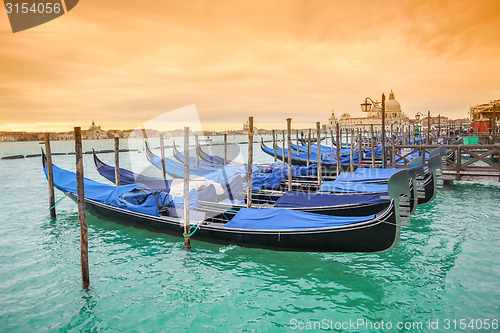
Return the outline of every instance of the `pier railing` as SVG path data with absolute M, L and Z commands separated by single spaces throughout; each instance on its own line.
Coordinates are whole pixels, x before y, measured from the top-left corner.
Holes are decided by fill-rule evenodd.
M 442 171 L 444 180 L 458 180 L 485 181 L 500 182 L 500 165 L 499 161 L 500 153 L 500 144 L 490 145 L 443 145 L 446 149 L 446 155 L 443 159 L 443 169 Z M 430 152 L 439 146 L 434 145 L 396 145 L 386 147 L 387 151 L 388 161 L 389 167 L 406 167 L 412 154 L 418 153 L 419 156 L 422 156 L 424 161 L 429 156 Z

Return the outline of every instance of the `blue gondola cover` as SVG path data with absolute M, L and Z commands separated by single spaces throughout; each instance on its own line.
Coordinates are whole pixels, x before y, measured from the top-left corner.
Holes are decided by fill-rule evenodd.
M 280 197 L 275 203 L 275 207 L 287 208 L 310 207 L 317 207 L 338 205 L 359 204 L 371 204 L 384 203 L 390 201 L 387 199 L 380 199 L 381 196 L 387 195 L 387 193 L 380 194 L 380 193 L 356 195 L 337 195 L 325 193 L 309 193 L 293 191 L 288 191 Z
M 368 221 L 374 218 L 375 215 L 360 217 L 344 217 L 330 216 L 279 208 L 271 209 L 257 209 L 241 208 L 231 221 L 225 224 L 225 228 L 233 228 L 259 230 L 283 230 L 304 229 L 323 228 L 339 226 Z

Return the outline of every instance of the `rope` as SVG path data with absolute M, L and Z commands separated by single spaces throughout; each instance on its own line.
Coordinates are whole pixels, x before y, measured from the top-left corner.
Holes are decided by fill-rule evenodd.
M 54 205 L 48 209 L 50 210 L 54 209 L 59 202 L 67 196 L 64 196 L 62 197 L 56 201 Z
M 227 209 L 229 210 L 225 210 L 223 213 L 223 215 L 226 219 L 230 220 L 229 219 L 225 214 L 226 212 L 230 212 L 230 211 L 238 213 L 238 211 L 233 209 Z
M 194 225 L 190 227 L 189 230 L 191 230 L 194 226 L 195 228 L 194 232 L 193 230 L 189 235 L 185 235 L 183 232 L 183 236 L 186 238 L 190 238 L 198 229 L 198 225 Z

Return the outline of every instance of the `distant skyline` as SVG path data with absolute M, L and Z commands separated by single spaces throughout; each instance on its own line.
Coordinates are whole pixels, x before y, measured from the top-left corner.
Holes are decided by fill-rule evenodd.
M 344 113 L 362 117 L 360 105 L 367 96 L 379 100 L 392 89 L 405 114 L 411 118 L 418 112 L 455 118 L 467 118 L 469 107 L 500 98 L 500 45 L 497 34 L 500 29 L 500 1 L 490 1 L 336 1 L 328 0 L 306 1 L 180 1 L 142 2 L 124 0 L 119 3 L 85 0 L 63 17 L 32 29 L 12 34 L 5 10 L 0 18 L 0 131 L 70 131 L 75 126 L 88 127 L 93 120 L 104 129 L 132 129 L 168 111 L 195 104 L 204 130 L 240 129 L 249 116 L 254 116 L 254 125 L 260 128 L 285 128 L 287 116 L 293 118 L 293 128 L 314 127 L 316 120 L 326 124 L 332 110 L 339 116 Z

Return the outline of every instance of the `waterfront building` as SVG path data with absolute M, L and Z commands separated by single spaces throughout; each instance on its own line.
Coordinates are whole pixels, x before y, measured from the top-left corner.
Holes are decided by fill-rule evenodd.
M 97 126 L 93 120 L 92 123 L 92 124 L 86 132 L 85 130 L 85 135 L 86 139 L 107 139 L 108 137 L 107 132 L 101 129 L 101 126 Z

